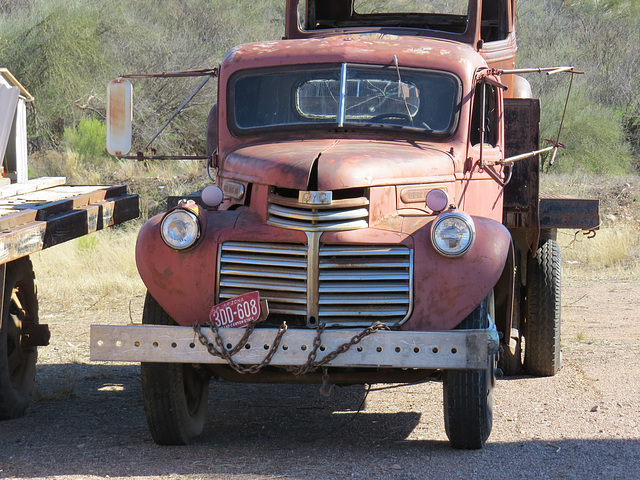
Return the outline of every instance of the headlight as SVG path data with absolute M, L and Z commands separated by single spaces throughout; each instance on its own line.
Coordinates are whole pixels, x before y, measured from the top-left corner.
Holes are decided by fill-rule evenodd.
M 475 236 L 475 228 L 472 219 L 466 214 L 458 212 L 450 212 L 442 215 L 436 220 L 432 228 L 431 237 L 433 245 L 438 252 L 443 255 L 449 257 L 457 257 L 463 255 L 470 249 L 473 244 Z
M 166 214 L 161 223 L 161 236 L 165 243 L 170 247 L 178 250 L 182 250 L 191 247 L 196 241 L 200 234 L 200 226 L 196 215 L 189 211 L 184 209 L 178 208 Z

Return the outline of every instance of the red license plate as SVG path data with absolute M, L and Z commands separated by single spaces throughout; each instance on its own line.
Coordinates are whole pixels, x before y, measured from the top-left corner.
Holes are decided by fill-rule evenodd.
M 246 326 L 249 322 L 258 320 L 260 316 L 260 297 L 258 291 L 252 291 L 213 306 L 210 311 L 209 318 L 212 323 L 221 328 L 237 328 Z

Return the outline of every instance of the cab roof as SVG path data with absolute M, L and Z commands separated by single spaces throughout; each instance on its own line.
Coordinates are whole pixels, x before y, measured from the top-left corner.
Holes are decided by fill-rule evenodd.
M 331 63 L 351 63 L 385 65 L 394 65 L 394 55 L 400 67 L 426 68 L 454 73 L 466 84 L 471 83 L 474 74 L 478 68 L 486 66 L 485 60 L 469 46 L 452 41 L 420 37 L 410 37 L 376 33 L 345 35 L 330 37 L 257 42 L 240 45 L 229 50 L 222 61 L 221 74 L 226 78 L 237 70 L 280 66 Z

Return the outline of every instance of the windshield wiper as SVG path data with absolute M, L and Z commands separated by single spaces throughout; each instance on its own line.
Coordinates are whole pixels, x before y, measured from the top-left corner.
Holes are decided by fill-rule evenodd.
M 408 104 L 406 95 L 404 90 L 400 72 L 399 69 L 398 60 L 396 55 L 394 55 L 393 58 L 398 78 L 398 89 L 400 90 L 405 107 L 409 118 L 411 123 L 413 124 L 413 117 L 411 114 Z

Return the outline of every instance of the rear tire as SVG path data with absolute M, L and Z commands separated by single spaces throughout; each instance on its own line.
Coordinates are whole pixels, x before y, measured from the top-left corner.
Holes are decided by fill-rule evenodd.
M 561 345 L 561 250 L 554 238 L 542 239 L 534 259 L 529 257 L 527 281 L 527 313 L 525 329 L 525 346 L 524 365 L 527 373 L 537 376 L 553 376 L 562 368 Z
M 16 418 L 24 415 L 30 399 L 35 377 L 37 357 L 37 346 L 25 347 L 22 343 L 24 326 L 28 324 L 38 324 L 38 308 L 37 293 L 32 265 L 29 257 L 24 257 L 6 265 L 6 275 L 4 279 L 4 293 L 2 301 L 2 316 L 0 324 L 0 420 Z
M 151 363 L 141 363 L 142 392 L 146 417 L 154 442 L 161 445 L 185 445 L 197 438 L 203 432 L 208 397 L 209 377 L 205 370 L 191 364 Z M 162 308 L 151 295 L 147 292 L 143 314 L 143 324 L 175 325 L 174 321 Z
M 491 432 L 492 426 L 493 394 L 493 388 L 495 384 L 495 355 L 491 355 L 488 360 L 487 368 L 482 370 L 449 370 L 444 372 L 443 381 L 443 397 L 445 430 L 452 447 L 459 449 L 479 449 L 483 447 Z M 485 329 L 488 325 L 488 315 L 493 315 L 493 295 L 489 295 L 456 329 Z

